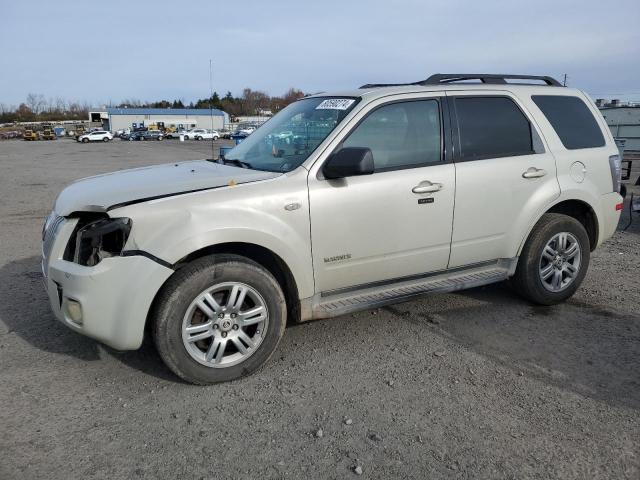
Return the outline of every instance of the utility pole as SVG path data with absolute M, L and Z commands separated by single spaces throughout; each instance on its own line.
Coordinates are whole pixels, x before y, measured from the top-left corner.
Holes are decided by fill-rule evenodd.
M 211 58 L 209 62 L 210 78 L 210 97 L 209 101 L 210 109 L 211 131 L 213 132 L 214 128 L 213 127 L 213 86 L 212 63 Z M 214 145 L 214 139 L 212 134 L 211 141 L 211 154 L 212 152 L 211 161 L 215 160 Z

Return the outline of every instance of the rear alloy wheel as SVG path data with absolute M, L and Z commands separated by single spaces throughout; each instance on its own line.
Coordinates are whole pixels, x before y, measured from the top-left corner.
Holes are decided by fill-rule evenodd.
M 560 214 L 550 213 L 543 216 L 533 229 L 520 255 L 516 272 L 511 281 L 518 293 L 535 303 L 549 305 L 561 302 L 572 296 L 583 281 L 588 268 L 590 257 L 590 244 L 588 235 L 583 225 L 574 218 Z
M 271 273 L 258 264 L 244 257 L 222 254 L 201 258 L 182 268 L 172 276 L 160 292 L 151 317 L 154 322 L 153 335 L 158 350 L 164 362 L 177 375 L 189 382 L 197 384 L 208 384 L 235 379 L 254 372 L 268 360 L 275 350 L 283 334 L 286 323 L 286 304 L 281 288 Z
M 560 292 L 569 287 L 576 277 L 580 269 L 581 257 L 581 249 L 578 241 L 574 235 L 568 232 L 562 232 L 555 235 L 549 240 L 544 248 L 540 258 L 539 269 L 540 280 L 546 289 L 552 292 Z

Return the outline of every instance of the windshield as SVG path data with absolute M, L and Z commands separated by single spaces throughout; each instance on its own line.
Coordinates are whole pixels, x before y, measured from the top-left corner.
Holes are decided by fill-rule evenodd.
M 343 119 L 356 104 L 356 98 L 308 98 L 292 103 L 254 132 L 242 142 L 225 155 L 224 160 L 254 169 L 278 172 L 287 172 L 296 168 L 305 161 L 316 148 Z

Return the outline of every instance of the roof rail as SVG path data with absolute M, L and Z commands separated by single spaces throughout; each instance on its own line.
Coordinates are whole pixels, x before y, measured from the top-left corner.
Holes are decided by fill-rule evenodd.
M 438 85 L 452 83 L 469 80 L 478 80 L 482 83 L 491 84 L 507 84 L 507 79 L 528 80 L 535 80 L 542 81 L 549 86 L 564 86 L 553 77 L 547 76 L 521 75 L 507 74 L 435 74 L 422 81 L 407 83 L 385 84 L 366 84 L 361 86 L 360 89 L 369 88 L 373 88 L 399 86 L 417 86 Z
M 479 80 L 483 83 L 494 84 L 505 84 L 507 79 L 532 80 L 544 81 L 549 86 L 563 86 L 557 80 L 552 77 L 548 76 L 522 75 L 506 74 L 435 74 L 421 82 L 417 82 L 417 84 L 424 85 L 436 85 L 446 83 L 451 83 L 468 80 Z

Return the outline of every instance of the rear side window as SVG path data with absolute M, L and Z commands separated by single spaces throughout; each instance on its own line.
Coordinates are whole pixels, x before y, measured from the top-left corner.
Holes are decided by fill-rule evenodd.
M 460 141 L 460 160 L 464 161 L 533 154 L 534 150 L 532 139 L 531 126 L 528 120 L 519 108 L 511 99 L 504 97 L 456 97 L 455 103 Z
M 548 120 L 561 140 L 566 149 L 577 149 L 601 147 L 605 145 L 605 139 L 592 113 L 582 99 L 573 96 L 535 95 L 531 98 Z

